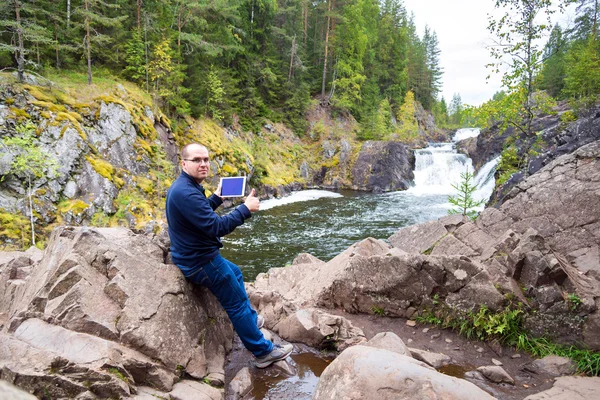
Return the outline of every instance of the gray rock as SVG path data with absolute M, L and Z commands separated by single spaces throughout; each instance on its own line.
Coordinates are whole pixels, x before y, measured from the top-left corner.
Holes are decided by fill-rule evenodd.
M 346 318 L 329 314 L 313 308 L 309 308 L 299 310 L 279 322 L 274 326 L 274 330 L 278 332 L 281 337 L 292 342 L 301 342 L 319 348 L 325 345 L 334 343 L 338 349 L 342 349 L 354 344 L 366 341 L 362 330 L 353 326 Z
M 149 235 L 137 235 L 125 228 L 63 228 L 54 231 L 42 258 L 36 252 L 0 254 L 0 290 L 2 294 L 0 312 L 11 317 L 6 323 L 10 330 L 0 345 L 0 369 L 13 376 L 29 377 L 34 389 L 50 384 L 56 387 L 54 397 L 76 397 L 89 389 L 81 384 L 97 376 L 106 377 L 94 384 L 94 394 L 105 393 L 107 397 L 125 397 L 132 393 L 130 387 L 106 372 L 113 369 L 132 382 L 168 391 L 173 386 L 176 368 L 184 367 L 189 374 L 197 378 L 224 376 L 225 353 L 231 348 L 233 331 L 224 312 L 216 300 L 207 290 L 190 286 L 175 265 L 164 265 L 164 249 Z M 53 368 L 57 373 L 31 372 L 33 365 L 39 371 L 48 371 L 58 357 L 63 361 Z M 81 367 L 83 371 L 75 377 L 68 372 Z
M 560 377 L 556 379 L 552 388 L 548 390 L 528 396 L 524 400 L 545 400 L 549 399 L 556 400 L 588 400 L 600 398 L 600 377 L 595 377 L 568 376 L 564 377 Z
M 232 398 L 236 400 L 242 398 L 251 391 L 253 386 L 250 371 L 248 367 L 244 367 L 239 371 L 231 381 L 229 385 L 228 393 L 231 394 Z
M 464 380 L 441 374 L 422 363 L 410 357 L 404 356 L 394 352 L 362 346 L 353 346 L 340 354 L 323 372 L 313 396 L 314 400 L 346 399 L 350 400 L 367 399 L 389 400 L 394 399 L 459 399 L 463 400 L 476 399 L 493 399 L 490 395 L 471 383 Z
M 183 380 L 174 385 L 173 390 L 168 393 L 171 400 L 224 400 L 224 390 L 211 387 L 211 386 L 201 382 L 188 380 Z
M 408 253 L 415 254 L 419 254 L 431 248 L 445 237 L 448 233 L 444 225 L 437 221 L 431 221 L 425 223 L 411 226 L 401 229 L 389 238 L 390 243 L 394 246 Z
M 430 352 L 423 350 L 412 348 L 410 348 L 410 355 L 417 360 L 421 361 L 434 368 L 437 369 L 452 363 L 452 359 L 448 356 L 443 354 Z
M 362 146 L 357 160 L 352 169 L 352 184 L 356 189 L 377 192 L 383 192 L 408 189 L 414 177 L 413 171 L 414 163 L 414 154 L 404 145 L 399 142 L 369 141 L 365 141 Z
M 6 381 L 0 380 L 0 398 L 7 400 L 37 400 L 37 397 L 22 390 L 15 386 L 10 384 Z
M 376 335 L 363 345 L 382 349 L 395 352 L 402 355 L 411 355 L 411 351 L 407 348 L 402 339 L 392 332 L 381 332 Z
M 514 379 L 500 366 L 494 365 L 492 366 L 486 366 L 478 367 L 477 371 L 481 372 L 485 378 L 495 383 L 508 383 L 514 386 Z
M 574 373 L 576 369 L 574 362 L 567 358 L 553 355 L 549 355 L 541 359 L 535 360 L 531 363 L 531 366 L 535 371 L 547 373 L 554 376 L 558 376 L 569 375 Z

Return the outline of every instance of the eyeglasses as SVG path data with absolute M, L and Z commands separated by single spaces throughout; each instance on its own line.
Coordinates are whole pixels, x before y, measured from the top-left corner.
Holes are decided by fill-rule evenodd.
M 184 159 L 184 161 L 188 161 L 196 164 L 200 164 L 202 163 L 209 164 L 210 161 L 209 158 L 196 158 L 192 159 Z

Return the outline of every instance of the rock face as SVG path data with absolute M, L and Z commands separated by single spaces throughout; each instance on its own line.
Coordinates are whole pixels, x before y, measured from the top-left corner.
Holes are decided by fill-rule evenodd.
M 166 157 L 157 156 L 163 151 L 170 154 L 177 153 L 168 128 L 162 124 L 160 117 L 154 115 L 149 107 L 139 104 L 132 100 L 125 88 L 119 85 L 111 94 L 84 105 L 55 104 L 37 99 L 26 90 L 18 91 L 3 87 L 1 97 L 12 98 L 15 106 L 27 114 L 37 130 L 39 143 L 43 153 L 56 162 L 57 168 L 53 173 L 41 165 L 42 177 L 33 179 L 32 186 L 35 196 L 34 207 L 42 226 L 55 220 L 59 200 L 78 200 L 77 207 L 61 211 L 66 224 L 76 225 L 89 220 L 96 213 L 112 214 L 116 211 L 113 204 L 122 187 L 137 187 L 139 175 L 150 181 L 149 171 L 160 171 L 171 176 L 174 168 L 163 162 Z M 26 213 L 28 205 L 26 198 L 26 178 L 9 174 L 0 188 L 0 208 L 13 213 Z M 14 119 L 9 118 L 11 109 L 2 107 L 0 111 L 0 137 L 15 135 Z M 128 217 L 132 227 L 138 227 L 139 219 L 135 212 L 130 211 Z M 0 171 L 7 173 L 11 161 L 2 157 L 0 161 Z M 159 184 L 155 179 L 153 185 Z M 31 88 L 32 93 L 38 92 Z
M 353 346 L 340 354 L 325 370 L 321 376 L 313 397 L 314 400 L 344 399 L 352 400 L 376 398 L 381 400 L 420 399 L 444 399 L 469 400 L 492 399 L 494 398 L 468 381 L 441 374 L 419 361 L 407 356 L 383 349 L 376 349 L 363 346 Z
M 362 146 L 357 160 L 352 169 L 352 185 L 354 189 L 378 192 L 384 192 L 396 190 L 403 190 L 407 189 L 414 178 L 414 156 L 413 152 L 400 142 L 388 141 L 366 141 Z
M 163 392 L 171 391 L 178 375 L 184 370 L 195 378 L 223 375 L 225 355 L 231 346 L 233 332 L 226 315 L 211 294 L 200 288 L 191 288 L 175 265 L 165 263 L 165 244 L 147 235 L 137 235 L 125 228 L 108 228 L 98 229 L 62 227 L 55 230 L 43 256 L 38 262 L 37 255 L 0 253 L 0 308 L 2 327 L 0 334 L 0 379 L 15 383 L 35 395 L 46 395 L 44 391 L 49 390 L 52 398 L 74 397 L 88 393 L 104 398 L 126 397 L 135 394 L 139 385 L 151 386 Z M 201 383 L 193 384 L 206 386 L 211 398 L 221 398 L 222 392 Z
M 499 209 L 487 208 L 475 222 L 460 221 L 460 225 L 452 224 L 448 217 L 400 230 L 390 238 L 390 242 L 401 250 L 415 254 L 425 253 L 438 256 L 462 255 L 462 259 L 480 267 L 495 283 L 498 292 L 515 298 L 538 311 L 527 318 L 527 325 L 535 334 L 552 336 L 555 341 L 566 343 L 584 343 L 594 349 L 600 348 L 600 341 L 595 333 L 600 327 L 600 317 L 598 313 L 600 286 L 600 194 L 598 190 L 600 179 L 600 140 L 580 148 L 571 154 L 560 157 L 513 188 Z M 447 298 L 440 292 L 439 297 L 454 304 L 465 299 L 464 294 L 449 293 Z

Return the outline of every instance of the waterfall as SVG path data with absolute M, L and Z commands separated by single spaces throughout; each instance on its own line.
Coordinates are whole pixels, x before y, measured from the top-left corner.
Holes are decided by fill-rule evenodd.
M 457 191 L 451 186 L 459 184 L 461 180 L 461 173 L 474 171 L 472 160 L 464 154 L 457 153 L 454 142 L 477 136 L 481 130 L 474 128 L 458 129 L 451 143 L 433 143 L 427 148 L 415 150 L 414 186 L 409 189 L 410 193 L 417 195 L 437 194 L 446 195 L 453 195 Z M 474 194 L 474 199 L 487 201 L 491 195 L 495 184 L 494 175 L 499 157 L 485 164 L 474 177 L 473 182 L 477 188 Z

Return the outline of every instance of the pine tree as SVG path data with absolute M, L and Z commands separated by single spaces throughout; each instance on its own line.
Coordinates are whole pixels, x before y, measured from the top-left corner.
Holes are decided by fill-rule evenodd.
M 476 201 L 474 200 L 473 195 L 477 188 L 472 182 L 473 174 L 468 171 L 461 173 L 461 181 L 457 184 L 452 184 L 452 186 L 458 193 L 454 196 L 448 196 L 448 202 L 455 207 L 448 211 L 449 214 L 461 214 L 470 218 L 473 219 L 477 216 L 477 212 L 473 209 L 484 204 L 484 200 Z
M 104 14 L 107 10 L 119 8 L 119 4 L 111 4 L 101 0 L 83 0 L 83 4 L 75 10 L 74 17 L 77 21 L 76 25 L 82 32 L 84 45 L 83 43 L 84 54 L 87 64 L 88 84 L 92 85 L 92 50 L 97 47 L 104 46 L 112 42 L 112 38 L 108 35 L 101 33 L 101 28 L 106 27 L 119 28 L 127 16 L 112 17 L 108 17 Z
M 34 4 L 20 0 L 8 0 L 0 6 L 0 30 L 6 30 L 11 34 L 11 39 L 9 43 L 0 42 L 0 51 L 7 51 L 14 54 L 17 66 L 18 80 L 23 83 L 26 64 L 33 64 L 33 60 L 26 56 L 33 52 L 32 46 L 34 43 L 44 45 L 52 42 L 51 35 L 49 31 L 43 26 L 39 22 L 36 17 L 40 12 L 39 8 Z

